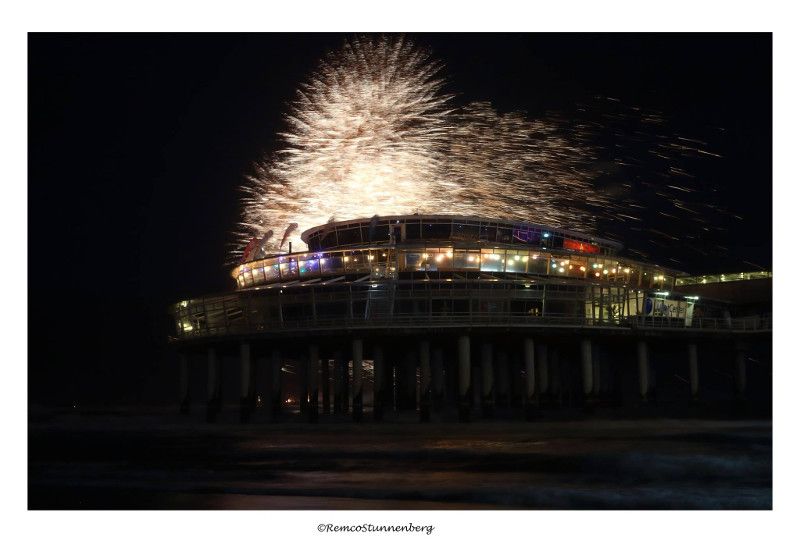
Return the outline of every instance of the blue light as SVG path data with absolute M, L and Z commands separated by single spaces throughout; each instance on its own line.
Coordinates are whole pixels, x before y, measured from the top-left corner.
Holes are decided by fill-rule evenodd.
M 550 233 L 549 232 L 545 232 L 543 235 L 544 238 L 548 238 L 550 235 Z

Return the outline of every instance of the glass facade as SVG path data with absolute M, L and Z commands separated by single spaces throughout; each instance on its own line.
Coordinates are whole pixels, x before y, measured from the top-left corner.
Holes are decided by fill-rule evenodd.
M 599 256 L 572 255 L 541 250 L 488 248 L 464 249 L 450 246 L 436 247 L 410 247 L 398 246 L 390 248 L 340 250 L 317 253 L 301 253 L 271 257 L 238 266 L 232 273 L 239 288 L 247 288 L 271 283 L 301 280 L 322 276 L 341 274 L 369 274 L 374 278 L 388 277 L 401 272 L 477 272 L 495 274 L 512 274 L 576 279 L 660 290 L 672 290 L 677 283 L 686 280 L 666 273 L 661 268 L 634 263 L 628 260 Z
M 505 325 L 555 324 L 678 327 L 731 327 L 730 314 L 711 302 L 673 292 L 676 286 L 772 277 L 770 271 L 688 277 L 674 271 L 616 256 L 622 245 L 537 225 L 444 216 L 410 216 L 331 223 L 305 232 L 302 236 L 312 251 L 270 256 L 237 266 L 232 272 L 239 294 L 183 301 L 174 307 L 178 337 L 305 327 L 349 327 L 361 324 L 415 324 L 419 327 L 441 324 L 484 322 Z
M 472 219 L 454 216 L 396 216 L 378 220 L 368 219 L 332 223 L 305 231 L 302 236 L 312 252 L 336 247 L 374 243 L 419 242 L 449 240 L 455 242 L 480 242 L 510 244 L 521 244 L 549 249 L 560 249 L 587 254 L 613 254 L 623 247 L 616 242 L 594 238 L 589 236 L 535 224 L 483 219 Z
M 184 301 L 175 306 L 176 329 L 179 336 L 211 335 L 228 332 L 245 332 L 341 324 L 348 326 L 376 323 L 435 325 L 439 324 L 492 322 L 510 326 L 517 324 L 564 324 L 572 326 L 632 326 L 714 328 L 731 327 L 730 315 L 725 314 L 726 305 L 702 301 L 698 298 L 664 291 L 644 290 L 610 281 L 556 280 L 523 281 L 504 279 L 451 278 L 417 279 L 412 272 L 396 280 L 329 281 L 325 286 L 283 286 L 257 293 L 246 293 Z M 755 329 L 761 327 L 752 324 L 746 328 Z

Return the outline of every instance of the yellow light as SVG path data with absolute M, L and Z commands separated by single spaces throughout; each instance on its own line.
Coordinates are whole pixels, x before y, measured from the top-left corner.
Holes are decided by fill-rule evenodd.
M 630 273 L 630 269 L 629 268 L 625 268 L 624 271 L 626 274 Z
M 559 270 L 560 273 L 564 273 L 565 269 L 562 267 L 560 267 Z
M 595 277 L 599 277 L 600 275 L 600 273 L 599 272 L 595 272 Z
M 587 269 L 583 266 L 581 266 L 580 269 L 581 272 L 585 272 L 586 270 Z
M 326 259 L 325 258 L 321 258 L 319 261 L 320 264 L 323 265 L 326 263 Z
M 345 256 L 344 259 L 345 262 L 348 262 L 349 261 L 349 257 Z
M 569 269 L 572 270 L 573 269 L 573 265 L 569 265 Z
M 448 251 L 446 254 L 446 255 L 448 258 L 452 258 L 453 256 L 453 255 L 452 251 Z
M 436 260 L 437 262 L 441 262 L 443 260 L 444 256 L 445 255 L 440 254 L 436 256 Z
M 369 255 L 368 259 L 371 260 L 375 259 L 374 258 L 374 255 Z
M 515 255 L 514 258 L 515 261 L 519 261 L 520 260 L 520 256 L 519 255 Z
M 615 267 L 613 270 L 612 268 L 612 273 L 616 273 L 617 271 Z
M 604 271 L 603 269 L 603 274 L 606 275 L 608 274 L 608 270 L 606 268 Z
M 427 253 L 423 253 L 422 256 L 423 259 L 427 259 L 428 258 L 428 254 Z
M 471 255 L 468 257 L 468 261 L 470 262 L 474 262 L 475 258 L 475 257 Z

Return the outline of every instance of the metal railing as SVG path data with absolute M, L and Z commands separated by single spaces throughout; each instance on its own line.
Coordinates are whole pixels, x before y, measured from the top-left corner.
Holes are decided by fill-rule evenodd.
M 639 316 L 630 318 L 629 323 L 632 328 L 684 329 L 689 329 L 715 331 L 772 331 L 772 320 L 771 315 L 740 318 L 710 318 L 694 317 L 689 323 L 684 319 L 679 319 L 663 317 L 643 317 Z
M 200 325 L 189 330 L 180 330 L 177 339 L 185 339 L 265 333 L 275 333 L 310 330 L 384 329 L 395 328 L 471 328 L 486 327 L 531 328 L 544 327 L 570 329 L 594 329 L 627 331 L 636 330 L 692 331 L 715 332 L 766 332 L 772 329 L 771 316 L 753 317 L 739 319 L 725 318 L 693 318 L 688 326 L 685 319 L 662 317 L 645 317 L 639 316 L 602 320 L 573 316 L 535 316 L 504 313 L 450 313 L 442 314 L 430 313 L 425 315 L 399 314 L 366 318 L 345 317 L 339 316 L 308 318 L 268 323 L 249 321 L 247 317 L 240 317 L 235 320 L 214 319 L 214 324 Z

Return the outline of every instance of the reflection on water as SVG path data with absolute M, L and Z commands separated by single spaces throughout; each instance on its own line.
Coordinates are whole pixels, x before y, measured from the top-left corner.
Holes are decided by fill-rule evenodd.
M 556 423 L 513 423 L 402 425 L 352 424 L 205 425 L 170 417 L 58 417 L 30 424 L 29 503 L 30 508 L 387 509 L 510 508 L 771 508 L 771 424 L 767 422 L 676 420 L 608 421 L 591 420 Z

